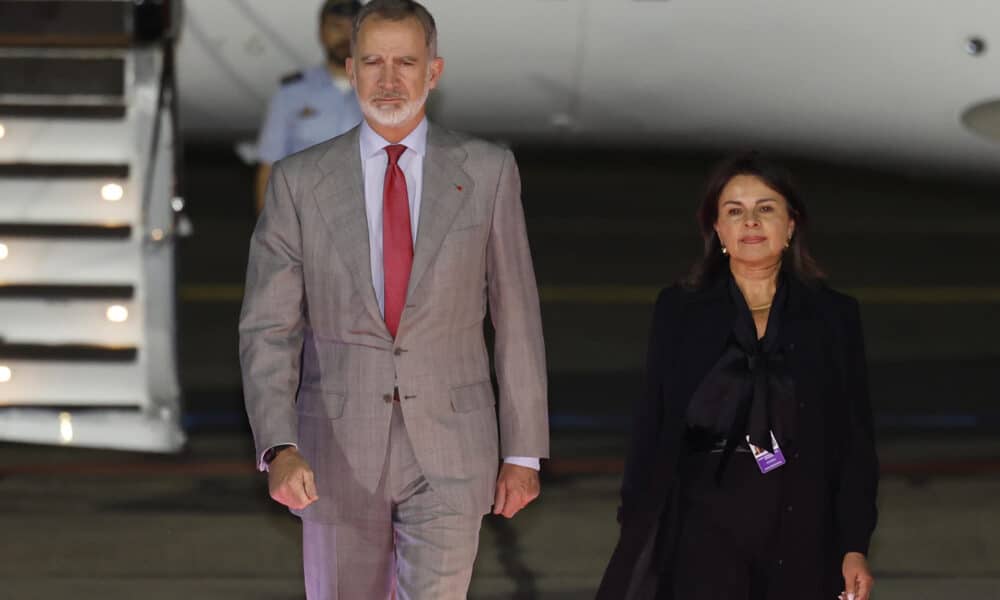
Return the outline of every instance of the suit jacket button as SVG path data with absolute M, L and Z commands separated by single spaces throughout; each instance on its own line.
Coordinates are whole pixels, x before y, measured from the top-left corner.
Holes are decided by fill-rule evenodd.
M 404 350 L 400 348 L 396 348 L 393 353 L 394 353 L 395 356 L 400 356 L 403 354 Z
M 393 395 L 391 394 L 384 394 L 383 396 L 383 400 L 387 403 L 391 403 L 393 400 Z

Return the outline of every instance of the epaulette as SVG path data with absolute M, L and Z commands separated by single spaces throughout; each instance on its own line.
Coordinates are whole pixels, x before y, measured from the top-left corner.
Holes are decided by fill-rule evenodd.
M 281 85 L 288 85 L 299 81 L 303 79 L 304 75 L 302 71 L 297 71 L 284 76 L 280 80 Z

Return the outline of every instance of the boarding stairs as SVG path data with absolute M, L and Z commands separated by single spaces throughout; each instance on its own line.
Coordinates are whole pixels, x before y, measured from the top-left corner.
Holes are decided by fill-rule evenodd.
M 179 0 L 0 0 L 0 441 L 55 444 L 157 452 L 174 452 L 183 446 L 176 351 L 175 244 L 184 203 L 178 189 L 176 118 L 173 69 L 173 43 L 180 15 Z

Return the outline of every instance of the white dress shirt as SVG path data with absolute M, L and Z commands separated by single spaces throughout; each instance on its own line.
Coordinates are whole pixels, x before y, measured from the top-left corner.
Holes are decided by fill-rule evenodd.
M 388 156 L 384 149 L 391 144 L 374 131 L 364 120 L 360 132 L 360 147 L 366 211 L 369 232 L 371 275 L 380 312 L 384 318 L 383 217 L 383 197 L 385 174 L 388 163 Z M 425 155 L 428 123 L 425 118 L 411 133 L 400 142 L 406 149 L 400 156 L 398 164 L 405 177 L 410 210 L 411 236 L 415 245 L 418 230 L 423 178 L 423 160 Z
M 380 311 L 384 318 L 383 225 L 383 194 L 385 173 L 388 163 L 388 156 L 384 149 L 391 144 L 372 129 L 364 120 L 360 130 L 360 147 L 364 186 L 364 192 L 370 243 L 371 275 Z M 410 206 L 411 234 L 414 245 L 418 236 L 423 177 L 423 163 L 426 151 L 428 123 L 424 118 L 417 127 L 399 143 L 407 148 L 397 162 L 406 179 L 407 194 Z M 505 457 L 505 462 L 536 469 L 540 468 L 539 458 L 523 457 Z

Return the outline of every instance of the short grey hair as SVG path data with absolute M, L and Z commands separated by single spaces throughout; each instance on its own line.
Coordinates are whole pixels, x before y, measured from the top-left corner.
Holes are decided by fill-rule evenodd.
M 354 53 L 362 23 L 371 16 L 391 21 L 401 21 L 411 18 L 416 19 L 423 28 L 425 35 L 426 46 L 432 59 L 437 57 L 437 30 L 435 20 L 428 10 L 421 4 L 413 0 L 372 0 L 363 6 L 354 19 L 351 38 L 352 56 Z

